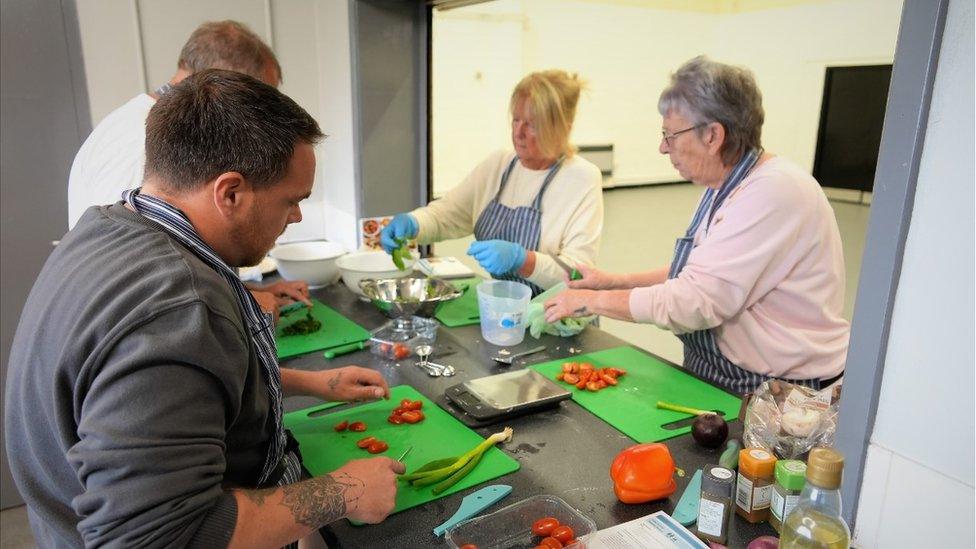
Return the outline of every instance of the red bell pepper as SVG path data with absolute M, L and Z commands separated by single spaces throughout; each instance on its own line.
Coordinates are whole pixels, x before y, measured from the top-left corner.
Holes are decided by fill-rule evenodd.
M 621 451 L 614 460 L 610 469 L 610 475 L 614 483 L 615 494 L 621 502 L 630 504 L 643 503 L 668 497 L 677 489 L 674 478 L 675 464 L 666 445 L 659 443 L 650 443 L 632 446 Z

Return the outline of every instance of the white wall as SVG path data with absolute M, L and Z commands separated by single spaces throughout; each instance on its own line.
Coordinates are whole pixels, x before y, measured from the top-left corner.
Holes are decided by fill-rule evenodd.
M 556 67 L 578 72 L 591 83 L 579 104 L 574 139 L 577 144 L 613 143 L 615 147 L 615 184 L 673 181 L 679 178 L 666 158 L 658 153 L 660 121 L 655 105 L 672 71 L 689 58 L 702 53 L 720 61 L 751 67 L 764 94 L 767 120 L 764 130 L 764 145 L 812 170 L 825 67 L 831 65 L 891 63 L 901 8 L 901 0 L 841 0 L 829 2 L 727 2 L 695 3 L 619 0 L 504 0 L 434 14 L 434 61 L 454 68 L 455 74 L 446 77 L 435 69 L 433 83 L 434 140 L 432 166 L 436 195 L 456 184 L 490 149 L 508 144 L 507 98 L 518 79 L 527 72 Z M 522 36 L 485 52 L 501 26 L 510 26 L 521 17 Z M 468 124 L 466 129 L 451 131 L 451 124 L 438 125 L 438 116 L 451 116 L 453 125 Z M 490 92 L 502 99 L 485 99 Z M 466 91 L 477 86 L 478 94 Z
M 973 163 L 974 139 L 974 10 L 972 0 L 951 0 L 935 82 L 911 222 L 894 307 L 878 411 L 867 458 L 856 524 L 856 538 L 866 547 L 962 547 L 972 544 L 974 505 L 974 363 L 974 248 L 974 183 L 976 176 Z
M 303 204 L 303 222 L 290 226 L 281 241 L 327 238 L 354 249 L 357 213 L 354 179 L 351 67 L 349 47 L 348 2 L 335 0 L 293 1 L 282 0 L 78 0 L 78 13 L 92 121 L 95 125 L 110 112 L 137 94 L 165 83 L 175 71 L 180 50 L 193 29 L 205 21 L 233 19 L 246 24 L 273 47 L 282 67 L 284 82 L 281 89 L 315 117 L 328 137 L 317 149 L 318 166 L 311 198 Z

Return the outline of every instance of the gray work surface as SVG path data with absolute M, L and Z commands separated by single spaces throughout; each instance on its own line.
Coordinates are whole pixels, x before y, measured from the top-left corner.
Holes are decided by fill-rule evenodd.
M 677 466 L 688 472 L 684 478 L 676 478 L 678 489 L 669 499 L 640 505 L 623 504 L 617 500 L 609 474 L 610 464 L 618 453 L 635 442 L 572 401 L 564 401 L 556 407 L 476 430 L 481 436 L 488 436 L 504 426 L 511 426 L 515 432 L 513 441 L 499 447 L 520 463 L 521 470 L 490 482 L 514 487 L 511 494 L 486 510 L 484 515 L 536 494 L 550 494 L 561 498 L 593 520 L 601 530 L 662 510 L 670 513 L 695 470 L 718 461 L 720 451 L 700 448 L 688 434 L 665 441 Z M 543 343 L 548 350 L 516 360 L 514 366 L 500 366 L 490 359 L 500 347 L 484 342 L 478 325 L 455 328 L 439 327 L 432 361 L 454 365 L 458 374 L 448 378 L 431 378 L 415 366 L 416 357 L 411 357 L 398 363 L 380 358 L 365 350 L 325 360 L 321 351 L 282 361 L 284 367 L 306 370 L 328 369 L 351 365 L 364 366 L 381 372 L 390 386 L 405 384 L 413 387 L 434 401 L 450 386 L 467 380 L 503 372 L 533 364 L 571 356 L 571 348 L 584 353 L 625 345 L 623 341 L 597 328 L 589 327 L 576 337 L 566 338 L 544 335 L 539 342 L 527 334 L 521 345 L 507 348 L 513 352 Z M 448 547 L 443 537 L 435 537 L 431 531 L 454 514 L 464 496 L 484 486 L 479 486 L 391 516 L 379 525 L 353 526 L 344 520 L 335 523 L 329 528 L 338 540 L 330 539 L 330 547 L 356 548 L 377 546 L 403 548 Z M 389 320 L 371 304 L 361 300 L 341 283 L 311 292 L 314 297 L 370 330 Z M 728 548 L 744 547 L 757 536 L 777 534 L 767 523 L 752 525 L 736 516 L 732 521 Z M 285 411 L 294 411 L 318 404 L 319 400 L 308 397 L 289 397 L 284 400 Z M 741 437 L 742 423 L 734 420 L 730 425 L 730 436 Z

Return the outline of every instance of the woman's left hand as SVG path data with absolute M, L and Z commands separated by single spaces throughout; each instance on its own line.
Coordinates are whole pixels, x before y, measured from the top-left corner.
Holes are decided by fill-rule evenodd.
M 527 257 L 527 251 L 519 244 L 503 240 L 489 240 L 485 241 L 474 241 L 469 247 L 467 254 L 475 258 L 484 269 L 494 276 L 504 275 L 519 270 L 525 262 Z
M 591 308 L 596 299 L 598 292 L 593 290 L 571 289 L 567 289 L 544 303 L 545 315 L 546 322 L 552 323 L 566 317 L 578 317 L 587 316 L 596 313 Z
M 389 385 L 379 372 L 358 366 L 349 366 L 336 369 L 315 372 L 314 393 L 325 401 L 370 401 L 384 398 L 388 399 L 390 395 Z

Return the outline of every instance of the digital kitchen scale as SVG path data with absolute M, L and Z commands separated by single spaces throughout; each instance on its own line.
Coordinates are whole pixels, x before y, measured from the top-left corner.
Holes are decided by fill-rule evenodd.
M 551 406 L 563 400 L 571 398 L 571 393 L 552 380 L 531 369 L 523 369 L 471 380 L 450 387 L 444 392 L 449 402 L 477 421 L 495 420 L 504 417 L 521 415 L 530 411 Z

